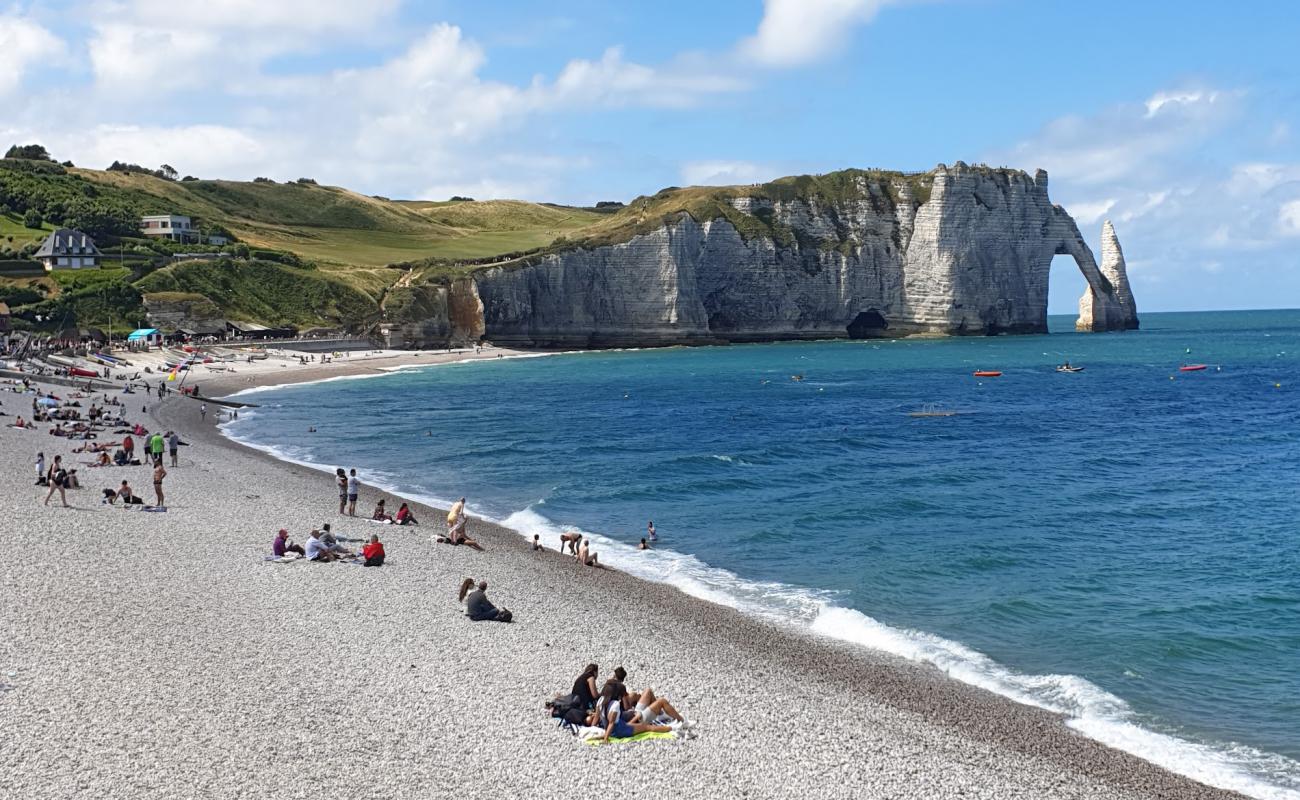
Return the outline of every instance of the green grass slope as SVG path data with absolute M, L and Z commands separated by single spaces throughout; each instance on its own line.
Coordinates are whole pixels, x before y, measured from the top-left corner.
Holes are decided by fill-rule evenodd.
M 378 307 L 376 298 L 327 273 L 314 269 L 261 261 L 218 260 L 181 262 L 153 272 L 137 282 L 134 287 L 144 294 L 175 293 L 192 296 L 200 295 L 216 304 L 227 318 L 276 325 L 307 327 L 321 325 L 359 327 L 378 319 Z

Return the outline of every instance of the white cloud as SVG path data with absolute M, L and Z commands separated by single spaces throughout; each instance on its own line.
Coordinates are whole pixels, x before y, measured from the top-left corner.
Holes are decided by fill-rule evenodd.
M 704 160 L 687 162 L 683 164 L 680 171 L 683 182 L 687 185 L 726 185 L 760 183 L 778 176 L 778 171 L 773 167 L 746 161 Z
M 336 39 L 363 35 L 377 22 L 392 14 L 399 0 L 372 0 L 363 4 L 339 0 L 206 0 L 106 0 L 91 6 L 94 32 L 87 45 L 99 90 L 151 94 L 254 80 L 261 65 L 275 57 L 289 53 L 308 52 Z
M 15 15 L 0 15 L 0 97 L 9 94 L 19 87 L 28 68 L 41 62 L 61 58 L 65 48 L 64 42 L 39 24 L 29 19 Z
M 1235 194 L 1256 194 L 1265 193 L 1289 183 L 1300 183 L 1300 164 L 1250 162 L 1241 164 L 1233 168 L 1229 189 Z
M 59 133 L 41 138 L 53 153 L 70 158 L 79 165 L 102 169 L 115 160 L 155 167 L 165 163 L 173 165 L 180 171 L 204 176 L 242 174 L 265 167 L 268 161 L 266 147 L 249 133 L 232 128 L 214 125 L 199 125 L 172 127 L 101 124 L 86 130 Z
M 1279 228 L 1282 234 L 1289 237 L 1300 236 L 1300 200 L 1293 200 L 1282 205 L 1279 210 L 1278 217 Z
M 856 26 L 870 22 L 884 6 L 894 0 L 765 0 L 763 14 L 755 34 L 739 43 L 738 52 L 744 58 L 766 66 L 779 67 L 797 66 L 823 59 L 843 46 Z
M 1193 145 L 1213 136 L 1241 117 L 1243 92 L 1199 89 L 1157 93 L 1141 104 L 1120 104 L 1088 117 L 1072 115 L 1053 120 L 1034 136 L 1005 151 L 994 154 L 993 160 L 1031 168 L 1044 167 L 1054 176 L 1079 185 L 1100 185 L 1125 178 L 1160 165 L 1171 155 L 1185 152 Z
M 1099 201 L 1081 202 L 1072 203 L 1069 210 L 1074 219 L 1081 224 L 1090 225 L 1099 221 L 1114 207 L 1117 201 L 1113 197 Z

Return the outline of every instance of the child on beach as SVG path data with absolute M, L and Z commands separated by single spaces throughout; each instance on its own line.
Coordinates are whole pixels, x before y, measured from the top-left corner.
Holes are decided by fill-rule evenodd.
M 540 535 L 535 533 L 533 540 L 532 547 L 533 551 L 543 550 L 544 548 L 540 541 Z
M 43 452 L 38 452 L 36 456 L 35 467 L 37 477 L 35 485 L 42 486 L 47 484 L 45 457 Z

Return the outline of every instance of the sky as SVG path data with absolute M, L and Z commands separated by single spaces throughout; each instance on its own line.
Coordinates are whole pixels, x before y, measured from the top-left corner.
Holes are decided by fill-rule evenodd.
M 1278 2 L 963 0 L 603 0 L 427 0 L 109 0 L 0 2 L 0 144 L 40 142 L 58 158 L 99 169 L 118 159 L 207 178 L 303 178 L 394 198 L 444 199 L 454 194 L 579 204 L 629 199 L 671 185 L 753 182 L 786 175 L 858 167 L 922 170 L 958 160 L 1049 172 L 1051 198 L 1071 212 L 1096 251 L 1103 219 L 1113 220 L 1126 255 L 1139 311 L 1298 307 L 1300 296 L 1300 5 Z M 1085 285 L 1073 264 L 1058 256 L 1052 270 L 1050 311 L 1071 314 Z

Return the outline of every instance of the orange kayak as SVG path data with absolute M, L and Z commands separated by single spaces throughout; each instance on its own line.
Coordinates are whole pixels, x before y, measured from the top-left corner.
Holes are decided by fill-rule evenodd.
M 1179 370 L 1183 372 L 1201 371 L 1207 369 L 1207 365 L 1201 364 L 1194 364 L 1192 365 L 1185 365 L 1180 367 Z
M 972 373 L 976 377 L 1000 377 L 1003 373 L 999 371 L 993 371 L 979 370 Z

